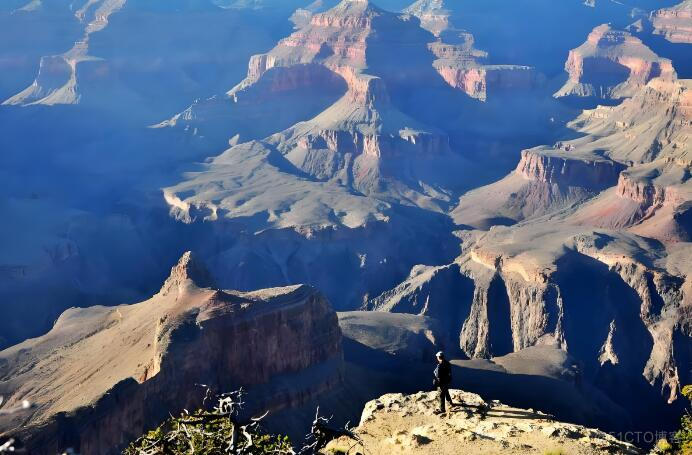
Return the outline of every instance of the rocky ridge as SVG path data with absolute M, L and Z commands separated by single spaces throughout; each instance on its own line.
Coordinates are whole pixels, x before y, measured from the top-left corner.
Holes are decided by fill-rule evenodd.
M 466 453 L 470 454 L 503 453 L 511 454 L 542 453 L 560 449 L 569 454 L 588 454 L 605 453 L 636 454 L 641 453 L 636 447 L 618 440 L 613 436 L 598 430 L 556 421 L 551 416 L 538 411 L 514 408 L 495 401 L 486 403 L 479 395 L 459 390 L 450 390 L 454 402 L 463 402 L 466 406 L 462 408 L 454 408 L 446 415 L 436 415 L 432 412 L 438 407 L 438 394 L 434 392 L 420 392 L 412 395 L 388 394 L 366 403 L 359 425 L 353 430 L 362 440 L 366 453 L 379 454 L 447 454 Z M 353 446 L 354 442 L 346 438 L 331 442 L 327 450 Z
M 636 93 L 653 78 L 659 78 L 667 80 L 675 78 L 675 72 L 670 60 L 661 58 L 644 45 L 641 40 L 624 31 L 616 30 L 609 25 L 603 24 L 593 29 L 584 44 L 570 51 L 565 67 L 569 77 L 565 85 L 553 95 L 557 97 L 573 96 L 582 97 L 592 97 L 604 99 L 617 99 L 629 97 Z
M 339 384 L 342 357 L 341 336 L 336 314 L 317 290 L 301 285 L 248 292 L 223 291 L 207 286 L 208 274 L 190 253 L 186 253 L 172 270 L 160 292 L 147 301 L 131 305 L 66 310 L 48 334 L 0 352 L 0 393 L 6 397 L 3 406 L 11 406 L 27 399 L 35 405 L 24 413 L 0 417 L 0 432 L 17 432 L 31 449 L 43 453 L 58 453 L 70 446 L 86 454 L 118 453 L 119 448 L 166 418 L 168 413 L 200 406 L 205 391 L 195 384 L 204 384 L 216 391 L 234 390 L 242 386 L 250 389 L 248 399 L 256 408 L 246 410 L 249 414 L 265 408 L 276 409 L 297 405 Z M 281 377 L 285 387 L 267 387 L 275 377 Z

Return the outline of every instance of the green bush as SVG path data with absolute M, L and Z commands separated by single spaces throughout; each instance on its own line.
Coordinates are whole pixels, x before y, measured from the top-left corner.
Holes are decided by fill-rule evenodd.
M 657 451 L 663 453 L 668 453 L 672 452 L 674 448 L 672 444 L 666 439 L 661 439 L 657 442 L 656 447 Z
M 683 455 L 692 455 L 692 416 L 687 411 L 681 420 L 681 429 L 676 434 L 675 443 L 679 450 Z M 692 385 L 686 385 L 682 390 L 682 395 L 692 402 Z

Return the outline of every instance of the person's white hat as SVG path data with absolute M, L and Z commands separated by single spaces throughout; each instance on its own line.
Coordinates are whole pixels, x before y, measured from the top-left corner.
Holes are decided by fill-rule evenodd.
M 443 351 L 439 351 L 436 353 L 436 357 L 440 358 L 444 358 L 444 354 Z

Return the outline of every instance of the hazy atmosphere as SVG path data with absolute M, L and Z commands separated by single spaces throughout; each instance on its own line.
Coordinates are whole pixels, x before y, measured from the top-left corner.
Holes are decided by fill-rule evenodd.
M 0 453 L 63 454 L 515 454 L 692 453 L 692 313 L 692 0 L 220 0 L 3 0 L 0 4 L 0 380 Z

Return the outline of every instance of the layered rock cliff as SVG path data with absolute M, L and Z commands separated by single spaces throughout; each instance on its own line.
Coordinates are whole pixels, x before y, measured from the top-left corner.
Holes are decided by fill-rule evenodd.
M 662 9 L 652 12 L 650 18 L 655 34 L 661 35 L 667 40 L 674 43 L 692 43 L 692 0 L 685 0 L 673 7 Z
M 659 57 L 638 39 L 626 32 L 613 29 L 605 24 L 595 28 L 589 35 L 586 42 L 579 47 L 570 51 L 565 67 L 569 77 L 565 85 L 553 95 L 557 97 L 572 96 L 608 99 L 618 99 L 632 96 L 653 78 L 671 79 L 676 76 L 671 61 Z
M 35 406 L 25 413 L 0 417 L 0 431 L 18 433 L 29 447 L 39 453 L 57 453 L 71 446 L 85 454 L 114 454 L 132 439 L 154 427 L 171 413 L 200 405 L 204 395 L 203 384 L 218 392 L 246 388 L 253 407 L 248 413 L 297 405 L 339 384 L 342 358 L 341 335 L 336 315 L 327 302 L 316 290 L 306 286 L 267 289 L 251 292 L 221 291 L 209 286 L 209 274 L 186 252 L 159 292 L 149 300 L 137 304 L 68 310 L 57 320 L 53 329 L 45 335 L 0 352 L 0 393 L 6 397 L 3 406 L 11 406 L 23 400 L 30 400 Z M 279 376 L 284 387 L 265 387 Z
M 365 404 L 359 425 L 353 431 L 361 438 L 364 451 L 376 455 L 396 453 L 405 454 L 441 454 L 450 455 L 460 453 L 476 454 L 495 453 L 519 454 L 532 453 L 546 453 L 559 450 L 571 454 L 616 453 L 623 454 L 636 454 L 641 452 L 634 446 L 620 441 L 613 436 L 598 430 L 557 421 L 550 415 L 537 411 L 508 406 L 496 401 L 486 402 L 479 395 L 459 390 L 451 390 L 453 401 L 466 404 L 463 408 L 455 408 L 447 415 L 436 415 L 432 412 L 438 407 L 437 392 L 421 392 L 411 395 L 387 394 Z M 354 442 L 346 437 L 331 442 L 327 449 L 336 450 L 353 446 Z

